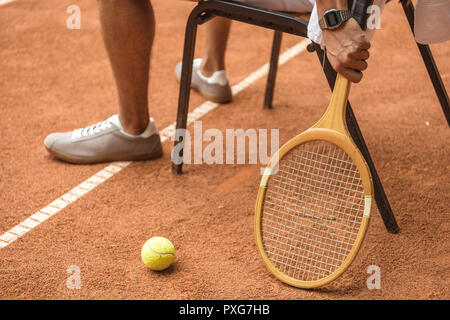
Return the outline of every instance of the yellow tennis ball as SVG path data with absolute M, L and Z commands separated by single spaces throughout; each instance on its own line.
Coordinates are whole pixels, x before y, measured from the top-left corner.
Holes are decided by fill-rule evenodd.
M 146 241 L 142 248 L 141 252 L 141 256 L 142 260 L 146 266 L 152 270 L 161 271 L 166 269 L 173 263 L 175 251 L 173 244 L 167 239 L 163 237 L 153 237 Z

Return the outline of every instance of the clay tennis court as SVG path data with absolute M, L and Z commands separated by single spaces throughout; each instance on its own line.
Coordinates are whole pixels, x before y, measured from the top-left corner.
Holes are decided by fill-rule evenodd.
M 388 234 L 375 205 L 367 236 L 355 261 L 341 277 L 321 289 L 303 290 L 285 285 L 268 272 L 257 252 L 253 231 L 254 207 L 260 180 L 260 165 L 186 165 L 183 175 L 172 175 L 170 153 L 173 143 L 169 138 L 164 144 L 164 158 L 146 162 L 133 162 L 13 242 L 0 240 L 0 299 L 449 299 L 450 275 L 449 221 L 450 165 L 450 131 L 399 3 L 389 3 L 385 9 L 382 24 L 373 41 L 369 68 L 362 83 L 352 86 L 350 100 L 400 227 L 400 234 Z M 17 0 L 0 7 L 0 107 L 2 111 L 0 149 L 0 236 L 105 168 L 109 164 L 73 165 L 56 160 L 47 153 L 42 141 L 50 132 L 71 130 L 99 122 L 117 112 L 116 90 L 109 62 L 103 45 L 95 1 Z M 220 106 L 202 117 L 203 129 L 279 128 L 281 144 L 309 127 L 321 117 L 329 101 L 330 91 L 316 56 L 304 50 L 279 68 L 273 110 L 262 110 L 266 77 L 257 80 L 235 96 L 233 103 Z M 194 4 L 182 1 L 153 0 L 157 26 L 152 59 L 150 93 L 150 111 L 161 131 L 175 121 L 179 87 L 172 71 L 182 55 L 185 21 Z M 227 59 L 227 71 L 234 86 L 269 61 L 273 32 L 236 22 L 232 28 Z M 149 271 L 139 258 L 144 240 L 157 235 L 169 238 L 176 247 L 176 259 L 172 268 L 160 273 Z M 446 88 L 450 86 L 450 46 L 449 42 L 431 47 Z M 82 23 L 80 30 L 68 30 L 66 8 L 73 3 L 81 7 Z M 68 266 L 80 267 L 82 288 L 70 291 L 66 284 Z M 369 290 L 366 284 L 370 264 L 381 268 L 381 290 Z M 304 39 L 287 35 L 283 39 L 282 52 Z M 190 104 L 192 110 L 206 101 L 193 91 Z M 198 53 L 203 47 L 203 32 L 199 29 Z

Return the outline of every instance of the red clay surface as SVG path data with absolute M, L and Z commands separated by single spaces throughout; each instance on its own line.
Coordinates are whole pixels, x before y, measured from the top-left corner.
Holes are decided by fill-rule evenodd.
M 290 287 L 275 279 L 266 269 L 257 253 L 253 231 L 253 210 L 260 178 L 260 165 L 188 165 L 183 176 L 173 176 L 170 169 L 171 142 L 164 143 L 165 157 L 156 161 L 134 163 L 9 246 L 0 250 L 0 299 L 383 299 L 449 299 L 449 223 L 450 162 L 449 129 L 399 4 L 391 2 L 386 9 L 381 29 L 375 35 L 369 69 L 362 83 L 353 87 L 350 97 L 359 123 L 401 228 L 398 235 L 388 234 L 376 209 L 367 236 L 354 263 L 341 278 L 321 289 L 307 291 Z M 82 30 L 66 30 L 66 8 L 75 2 L 56 0 L 40 1 L 22 0 L 0 7 L 0 100 L 1 116 L 0 235 L 103 168 L 105 164 L 77 166 L 56 161 L 47 154 L 42 141 L 48 133 L 82 127 L 105 119 L 116 112 L 117 100 L 112 75 L 101 37 L 95 1 L 75 1 L 82 9 Z M 315 55 L 304 52 L 279 69 L 274 110 L 261 110 L 265 80 L 260 80 L 236 96 L 234 103 L 221 106 L 203 118 L 203 128 L 256 128 L 280 128 L 281 144 L 308 127 L 320 118 L 329 100 L 330 92 Z M 185 20 L 193 4 L 176 1 L 155 0 L 157 32 L 152 60 L 150 94 L 151 113 L 161 130 L 175 120 L 178 93 L 172 69 L 181 57 Z M 228 55 L 228 73 L 234 85 L 269 60 L 272 31 L 237 23 L 233 26 Z M 146 239 L 156 235 L 168 237 L 176 247 L 176 262 L 168 271 L 160 273 L 149 272 L 140 260 L 140 249 Z M 450 43 L 431 46 L 445 83 L 450 86 Z M 67 269 L 71 264 L 81 267 L 82 290 L 70 290 L 66 288 Z M 381 290 L 369 290 L 366 285 L 368 265 L 378 265 L 381 269 Z M 282 43 L 284 49 L 298 42 L 299 38 L 287 35 Z M 194 92 L 191 99 L 192 109 L 204 101 Z M 203 35 L 200 28 L 198 48 L 203 48 Z

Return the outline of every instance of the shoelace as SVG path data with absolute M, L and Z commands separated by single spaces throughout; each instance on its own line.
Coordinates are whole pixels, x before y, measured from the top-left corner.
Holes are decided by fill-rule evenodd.
M 113 125 L 111 123 L 108 119 L 93 125 L 75 130 L 72 135 L 72 139 L 76 139 L 96 134 L 109 128 Z

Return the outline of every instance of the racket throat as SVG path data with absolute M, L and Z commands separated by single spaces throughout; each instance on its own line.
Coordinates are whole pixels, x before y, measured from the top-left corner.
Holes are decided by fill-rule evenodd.
M 346 123 L 346 111 L 347 103 L 351 85 L 350 81 L 340 74 L 338 72 L 330 103 L 324 115 L 312 128 L 330 129 L 346 135 L 348 134 Z

